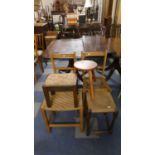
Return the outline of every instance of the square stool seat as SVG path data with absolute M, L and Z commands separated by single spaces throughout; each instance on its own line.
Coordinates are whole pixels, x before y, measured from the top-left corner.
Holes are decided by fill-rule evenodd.
M 66 73 L 62 74 L 49 74 L 44 84 L 44 86 L 50 86 L 48 87 L 52 86 L 56 86 L 58 87 L 61 86 L 59 87 L 64 86 L 76 86 L 77 79 L 77 75 L 74 73 Z

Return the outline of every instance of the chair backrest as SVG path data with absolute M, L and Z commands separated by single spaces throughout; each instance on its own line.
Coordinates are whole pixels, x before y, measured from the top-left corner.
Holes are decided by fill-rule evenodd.
M 37 37 L 37 48 L 40 49 L 44 50 L 45 49 L 44 44 L 44 37 L 43 33 L 39 33 L 41 34 L 35 34 Z
M 98 66 L 97 68 L 102 70 L 102 72 L 103 74 L 105 69 L 107 57 L 107 51 L 92 51 L 90 52 L 81 52 L 81 57 L 84 61 L 84 59 L 93 60 L 97 62 Z
M 73 64 L 76 60 L 76 54 L 74 53 L 70 53 L 72 54 L 51 54 L 51 55 L 52 66 L 55 74 L 57 71 L 64 70 L 70 70 L 71 72 L 71 70 L 75 71 L 74 65 L 73 67 L 60 66 L 62 67 L 56 65 L 56 62 L 54 61 L 59 60 L 67 60 L 71 59 L 73 62 Z
M 34 53 L 37 57 L 38 56 L 37 49 L 38 49 L 38 45 L 37 36 L 38 35 L 34 34 Z

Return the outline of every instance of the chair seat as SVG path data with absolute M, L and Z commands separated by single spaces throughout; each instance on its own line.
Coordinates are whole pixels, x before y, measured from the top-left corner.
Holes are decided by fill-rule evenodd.
M 45 98 L 41 106 L 42 109 L 53 111 L 68 111 L 79 110 L 82 105 L 82 99 L 81 90 L 80 93 L 78 95 L 78 106 L 76 107 L 74 107 L 74 101 L 73 92 L 57 92 L 53 95 L 50 96 L 50 97 L 52 104 L 51 102 L 51 107 L 48 107 L 46 103 L 46 102 Z
M 41 50 L 37 50 L 38 57 L 39 55 L 40 57 L 43 53 L 43 51 Z M 37 56 L 35 52 L 34 51 L 34 56 Z
M 55 36 L 45 36 L 45 39 L 56 39 L 57 38 L 56 34 Z
M 92 111 L 91 112 L 97 113 L 101 113 L 116 112 L 117 108 L 116 109 L 116 105 L 112 97 L 111 93 L 106 90 L 107 89 L 101 88 L 97 88 L 99 89 L 95 89 L 95 98 L 92 100 L 88 92 L 88 99 L 87 97 L 88 105 L 88 109 Z
M 61 86 L 59 87 L 64 86 L 75 86 L 77 81 L 77 75 L 74 73 L 66 73 L 62 74 L 49 74 L 46 80 L 44 85 L 47 86 Z

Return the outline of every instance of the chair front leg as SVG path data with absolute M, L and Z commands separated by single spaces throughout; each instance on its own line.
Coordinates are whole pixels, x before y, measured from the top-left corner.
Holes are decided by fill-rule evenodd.
M 86 121 L 86 135 L 89 136 L 90 134 L 90 123 L 91 113 L 92 112 L 88 111 Z
M 41 108 L 41 111 L 43 119 L 45 123 L 47 129 L 50 134 L 51 129 L 50 131 L 49 123 L 46 111 L 45 110 Z
M 43 74 L 44 70 L 42 58 L 42 56 L 39 56 L 38 58 L 38 62 L 41 70 Z
M 80 129 L 82 133 L 83 131 L 83 107 L 81 107 L 80 112 Z

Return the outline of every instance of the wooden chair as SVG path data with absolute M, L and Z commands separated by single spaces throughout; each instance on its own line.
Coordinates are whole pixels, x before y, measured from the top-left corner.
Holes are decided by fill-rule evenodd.
M 89 52 L 81 52 L 81 59 L 94 60 L 98 65 L 97 69 L 103 76 L 104 74 L 105 67 L 106 65 L 107 55 L 107 51 L 93 51 Z
M 101 133 L 112 133 L 112 131 L 114 124 L 116 118 L 118 114 L 118 111 L 115 103 L 111 94 L 111 89 L 103 78 L 101 80 L 100 78 L 100 83 L 98 83 L 95 87 L 94 85 L 94 89 L 95 97 L 92 99 L 89 92 L 87 94 L 88 90 L 85 83 L 87 81 L 84 81 L 84 85 L 83 90 L 85 96 L 84 97 L 84 107 L 87 116 L 86 117 L 87 121 L 86 130 L 87 137 L 89 135 L 91 131 L 90 126 L 90 119 L 92 114 L 104 114 L 104 115 L 106 118 L 106 123 L 107 127 L 105 130 L 101 131 L 93 131 L 98 134 Z M 109 115 L 112 114 L 112 119 L 110 123 L 108 116 Z
M 74 69 L 73 65 L 76 60 L 76 54 L 74 53 L 70 54 L 51 54 L 51 59 L 52 65 L 54 72 L 54 73 L 62 71 L 75 71 L 75 67 Z M 56 65 L 56 60 L 69 60 L 69 65 L 67 66 L 62 66 L 60 67 Z
M 45 38 L 46 46 L 47 47 L 52 41 L 56 40 L 58 36 L 58 32 L 56 31 L 47 31 L 46 34 L 47 35 L 43 38 Z
M 80 91 L 78 92 L 76 84 L 77 84 L 77 78 L 76 74 L 70 73 L 66 74 L 49 74 L 43 86 L 43 93 L 44 91 L 45 98 L 41 106 L 41 112 L 46 126 L 49 132 L 50 132 L 52 127 L 80 127 L 81 131 L 83 131 L 83 106 L 82 95 L 82 91 Z M 50 116 L 55 114 L 58 112 L 68 112 L 71 111 L 79 111 L 80 119 L 80 121 L 78 122 L 72 122 L 68 123 L 68 122 L 59 123 L 54 122 L 54 118 L 53 120 L 50 120 Z
M 38 48 L 42 47 L 42 44 L 40 43 L 41 41 L 40 36 L 39 38 L 37 34 L 35 34 L 34 37 L 34 56 L 37 60 L 36 63 L 38 63 L 43 74 L 44 70 L 43 65 L 43 50 L 38 50 Z

